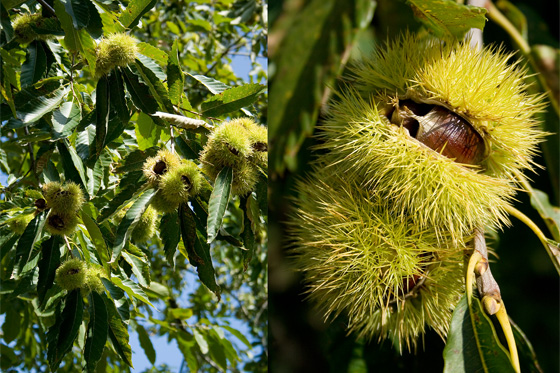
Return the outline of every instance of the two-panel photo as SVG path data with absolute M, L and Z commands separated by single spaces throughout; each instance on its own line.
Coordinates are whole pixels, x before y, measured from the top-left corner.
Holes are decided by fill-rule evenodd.
M 190 372 L 357 373 L 549 373 L 560 369 L 560 2 L 534 0 L 0 0 L 0 372 L 184 373 Z

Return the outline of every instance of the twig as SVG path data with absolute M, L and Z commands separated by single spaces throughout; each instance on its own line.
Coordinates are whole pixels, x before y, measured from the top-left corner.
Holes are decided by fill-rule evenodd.
M 206 116 L 202 114 L 182 107 L 179 107 L 179 109 L 183 110 L 192 114 L 197 115 L 201 117 L 207 118 L 211 120 L 215 120 L 220 122 L 224 120 L 222 119 L 216 118 L 208 116 Z
M 74 258 L 74 255 L 73 255 L 71 247 L 68 239 L 66 235 L 63 235 L 64 239 L 69 251 L 70 256 L 73 258 Z

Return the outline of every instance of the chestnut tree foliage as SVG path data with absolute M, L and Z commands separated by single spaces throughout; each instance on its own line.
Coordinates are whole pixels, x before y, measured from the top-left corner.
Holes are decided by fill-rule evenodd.
M 235 118 L 246 117 L 266 126 L 266 72 L 260 62 L 266 55 L 267 3 L 262 0 L 183 1 L 127 0 L 2 0 L 0 46 L 1 68 L 0 219 L 1 286 L 0 311 L 3 317 L 0 367 L 5 371 L 130 371 L 132 366 L 131 332 L 135 330 L 148 360 L 154 365 L 157 356 L 150 336 L 159 335 L 177 343 L 189 371 L 266 371 L 267 362 L 267 238 L 266 167 L 257 167 L 256 180 L 249 193 L 235 195 L 231 192 L 236 173 L 226 166 L 215 179 L 204 174 L 199 192 L 168 212 L 156 214 L 156 229 L 147 241 L 140 240 L 142 217 L 156 197 L 157 183 L 149 183 L 142 169 L 147 159 L 166 150 L 201 167 L 200 154 L 214 130 Z M 43 228 L 51 222 L 44 185 L 78 185 L 85 200 L 77 215 L 76 228 L 62 235 Z M 65 290 L 55 271 L 61 264 L 73 258 L 85 262 L 86 267 L 96 268 L 102 288 Z M 132 59 L 118 62 L 120 49 L 109 50 L 110 67 L 101 59 L 100 42 L 112 34 L 132 36 Z M 235 74 L 231 62 L 235 55 L 241 55 L 252 68 L 248 79 Z M 32 22 L 24 29 L 15 26 L 15 19 L 24 14 L 41 14 L 40 22 Z M 260 144 L 259 151 L 266 151 L 266 145 Z

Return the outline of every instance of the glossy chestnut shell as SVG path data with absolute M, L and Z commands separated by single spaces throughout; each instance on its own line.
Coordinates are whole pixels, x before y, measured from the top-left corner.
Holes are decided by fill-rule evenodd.
M 445 156 L 453 159 L 459 163 L 474 165 L 480 164 L 485 156 L 485 144 L 482 137 L 467 120 L 442 106 L 430 104 L 418 103 L 411 100 L 401 100 L 389 116 L 390 121 L 395 124 L 406 128 L 411 136 L 430 148 Z

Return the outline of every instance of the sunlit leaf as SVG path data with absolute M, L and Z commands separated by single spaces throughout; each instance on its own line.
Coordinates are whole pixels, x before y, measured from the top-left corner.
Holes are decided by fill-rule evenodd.
M 143 326 L 137 323 L 136 329 L 138 336 L 140 344 L 146 355 L 146 356 L 152 365 L 155 364 L 156 358 L 156 354 L 150 337 Z
M 46 220 L 47 211 L 43 211 L 33 218 L 25 229 L 18 242 L 15 255 L 15 265 L 11 276 L 17 279 L 20 275 L 24 267 L 31 258 L 33 247 L 40 235 Z
M 172 213 L 168 213 L 164 214 L 161 220 L 160 227 L 160 236 L 162 241 L 164 245 L 164 250 L 168 263 L 175 269 L 175 254 L 180 240 L 181 234 L 178 217 L 178 213 L 175 211 Z
M 127 28 L 131 28 L 135 27 L 138 23 L 141 17 L 152 8 L 155 4 L 157 0 L 133 0 L 128 3 L 127 9 L 123 10 L 119 18 L 120 22 Z
M 108 334 L 119 356 L 131 367 L 133 367 L 132 362 L 132 353 L 129 341 L 129 335 L 127 329 L 122 320 L 113 302 L 104 295 L 101 295 L 105 303 L 108 315 L 109 325 Z
M 93 291 L 90 295 L 89 316 L 87 335 L 84 351 L 84 358 L 87 364 L 87 372 L 94 372 L 98 362 L 103 354 L 105 344 L 108 337 L 108 330 L 109 326 L 107 309 L 103 297 Z
M 28 45 L 26 60 L 21 68 L 21 75 L 20 79 L 22 88 L 33 84 L 37 82 L 46 74 L 47 66 L 47 56 L 42 43 L 38 41 L 34 41 Z
M 216 178 L 215 185 L 209 200 L 208 209 L 209 210 L 207 228 L 208 235 L 207 242 L 210 243 L 215 239 L 221 226 L 224 215 L 230 198 L 231 186 L 233 178 L 233 170 L 229 167 L 224 167 L 219 173 Z
M 207 100 L 202 105 L 202 110 L 205 116 L 218 116 L 237 111 L 254 103 L 259 98 L 260 94 L 266 90 L 266 86 L 258 84 L 246 84 L 241 86 L 228 89 L 219 94 L 214 96 Z

